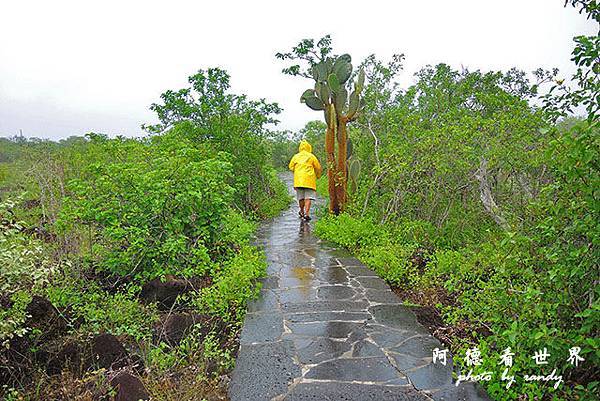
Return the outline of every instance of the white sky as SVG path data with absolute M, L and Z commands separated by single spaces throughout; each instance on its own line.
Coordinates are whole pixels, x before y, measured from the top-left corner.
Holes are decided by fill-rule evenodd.
M 299 96 L 310 84 L 308 80 L 286 76 L 280 72 L 284 64 L 273 56 L 278 51 L 287 51 L 304 37 L 318 38 L 331 32 L 335 53 L 349 52 L 357 62 L 372 53 L 387 60 L 393 53 L 406 53 L 405 69 L 400 79 L 404 86 L 412 83 L 414 72 L 427 64 L 446 62 L 457 68 L 505 70 L 513 66 L 529 71 L 539 67 L 560 67 L 562 77 L 574 71 L 570 59 L 573 35 L 597 33 L 597 26 L 571 8 L 564 8 L 562 0 L 493 0 L 365 1 L 216 1 L 58 1 L 0 0 L 0 136 L 15 135 L 21 128 L 25 136 L 61 138 L 92 131 L 133 136 L 142 135 L 140 124 L 154 122 L 154 117 L 148 108 L 166 89 L 178 89 L 186 85 L 188 76 L 201 68 L 220 66 L 230 73 L 234 92 L 278 102 L 283 108 L 280 129 L 297 129 L 320 116 L 299 103 Z

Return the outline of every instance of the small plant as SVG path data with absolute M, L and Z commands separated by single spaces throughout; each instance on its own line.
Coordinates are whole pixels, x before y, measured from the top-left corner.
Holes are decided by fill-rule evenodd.
M 203 342 L 204 357 L 209 361 L 211 361 L 217 365 L 216 374 L 232 370 L 235 364 L 235 359 L 230 350 L 221 346 L 217 337 L 214 333 L 209 333 L 205 338 Z

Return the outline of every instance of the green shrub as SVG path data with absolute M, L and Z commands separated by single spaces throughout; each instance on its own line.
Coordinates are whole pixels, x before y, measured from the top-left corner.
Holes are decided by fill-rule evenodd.
M 151 305 L 146 306 L 140 303 L 136 296 L 138 290 L 134 288 L 127 292 L 109 293 L 99 288 L 94 282 L 78 281 L 73 277 L 69 276 L 55 281 L 54 285 L 48 287 L 46 294 L 53 305 L 61 310 L 68 311 L 68 315 L 73 322 L 77 321 L 81 324 L 77 329 L 79 333 L 91 333 L 98 334 L 106 332 L 118 336 L 124 335 L 135 341 L 149 340 L 152 336 L 152 326 L 158 319 L 158 313 L 155 307 Z
M 277 216 L 280 212 L 288 207 L 292 199 L 285 184 L 278 178 L 275 169 L 266 169 L 267 190 L 263 191 L 264 192 L 257 191 L 253 194 L 249 194 L 252 207 L 255 212 L 254 214 L 259 218 L 268 218 Z
M 13 221 L 16 206 L 20 198 L 14 200 L 8 199 L 0 202 L 0 292 L 2 299 L 0 307 L 0 342 L 3 346 L 7 345 L 9 340 L 15 336 L 24 336 L 30 329 L 24 326 L 27 316 L 25 310 L 33 295 L 40 293 L 48 283 L 56 266 L 49 259 L 47 251 L 41 242 L 23 234 L 24 227 L 22 222 Z
M 206 158 L 201 151 L 185 143 L 166 135 L 147 144 L 134 140 L 119 139 L 95 143 L 90 152 L 103 152 L 113 160 L 90 164 L 84 171 L 84 178 L 71 180 L 69 184 L 70 195 L 66 198 L 61 220 L 57 223 L 63 231 L 73 224 L 82 224 L 97 232 L 91 239 L 93 256 L 104 269 L 119 275 L 130 275 L 142 281 L 171 274 L 184 277 L 201 276 L 210 268 L 212 247 L 219 237 L 224 217 L 228 212 L 234 190 L 224 182 L 232 170 L 224 155 L 219 155 L 215 158 Z
M 356 250 L 380 243 L 387 240 L 387 232 L 372 221 L 367 219 L 356 219 L 344 213 L 336 217 L 329 215 L 325 216 L 318 221 L 315 230 L 317 235 L 339 244 L 351 250 Z
M 248 300 L 257 296 L 260 289 L 257 279 L 266 275 L 266 264 L 263 253 L 252 247 L 243 244 L 238 254 L 229 260 L 220 264 L 213 274 L 213 285 L 207 288 L 202 289 L 201 294 L 195 301 L 198 308 L 209 313 L 218 315 L 229 321 L 242 323 L 245 312 L 246 304 Z
M 392 285 L 403 288 L 410 288 L 415 284 L 418 277 L 416 268 L 412 262 L 412 257 L 417 247 L 416 245 L 409 245 L 401 244 L 387 243 L 382 245 L 374 245 L 361 250 L 359 254 L 360 260 L 376 271 L 379 275 Z

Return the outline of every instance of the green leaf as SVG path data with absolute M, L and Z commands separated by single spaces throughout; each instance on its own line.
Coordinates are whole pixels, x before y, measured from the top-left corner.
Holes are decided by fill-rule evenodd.
M 324 110 L 324 107 L 325 108 L 323 103 L 320 99 L 313 95 L 308 97 L 304 98 L 304 102 L 307 106 L 313 110 Z
M 343 84 L 348 80 L 352 73 L 352 69 L 351 58 L 349 54 L 345 54 L 338 57 L 335 62 L 333 67 L 333 71 L 338 77 L 340 83 Z
M 335 103 L 336 109 L 340 112 L 338 113 L 343 113 L 343 112 L 346 107 L 347 98 L 348 94 L 347 90 L 343 87 L 342 87 L 335 96 Z
M 356 90 L 351 93 L 350 98 L 348 112 L 348 116 L 354 116 L 354 114 L 358 111 L 360 98 Z
M 325 62 L 321 62 L 316 64 L 313 66 L 313 77 L 318 81 L 322 82 L 327 80 L 328 72 L 327 66 L 326 66 Z
M 337 94 L 340 89 L 340 82 L 336 74 L 332 73 L 333 74 L 329 74 L 328 80 L 327 80 L 329 87 L 334 94 Z
M 339 61 L 344 61 L 348 63 L 351 63 L 351 57 L 350 55 L 346 53 L 347 54 L 343 54 L 337 57 L 336 62 Z
M 365 76 L 364 70 L 361 69 L 358 75 L 358 77 L 357 81 L 355 85 L 355 90 L 358 90 L 359 93 L 362 92 L 363 88 L 364 88 Z
M 304 103 L 306 98 L 309 97 L 315 96 L 315 91 L 312 89 L 308 89 L 304 91 L 300 98 L 301 103 Z
M 322 82 L 318 82 L 315 88 L 318 95 L 318 96 L 323 103 L 329 103 L 331 93 L 327 84 Z

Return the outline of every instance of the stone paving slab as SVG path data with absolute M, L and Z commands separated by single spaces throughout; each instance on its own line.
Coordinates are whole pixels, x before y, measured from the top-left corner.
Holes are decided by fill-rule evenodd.
M 453 385 L 451 365 L 432 364 L 432 349 L 441 345 L 417 320 L 411 308 L 403 305 L 385 282 L 347 251 L 320 240 L 311 233 L 311 224 L 298 220 L 296 205 L 292 205 L 285 213 L 267 222 L 259 229 L 256 244 L 264 249 L 268 265 L 259 298 L 250 302 L 240 339 L 240 348 L 229 388 L 231 401 L 267 401 L 342 400 L 351 401 L 468 400 L 476 401 L 488 399 L 479 387 L 466 383 L 458 387 Z M 283 177 L 291 188 L 291 174 Z
M 418 392 L 414 392 L 410 386 L 390 386 L 367 384 L 360 384 L 340 382 L 308 382 L 299 384 L 290 391 L 283 399 L 285 401 L 332 401 L 349 400 L 372 401 L 418 401 L 431 400 L 426 396 Z

